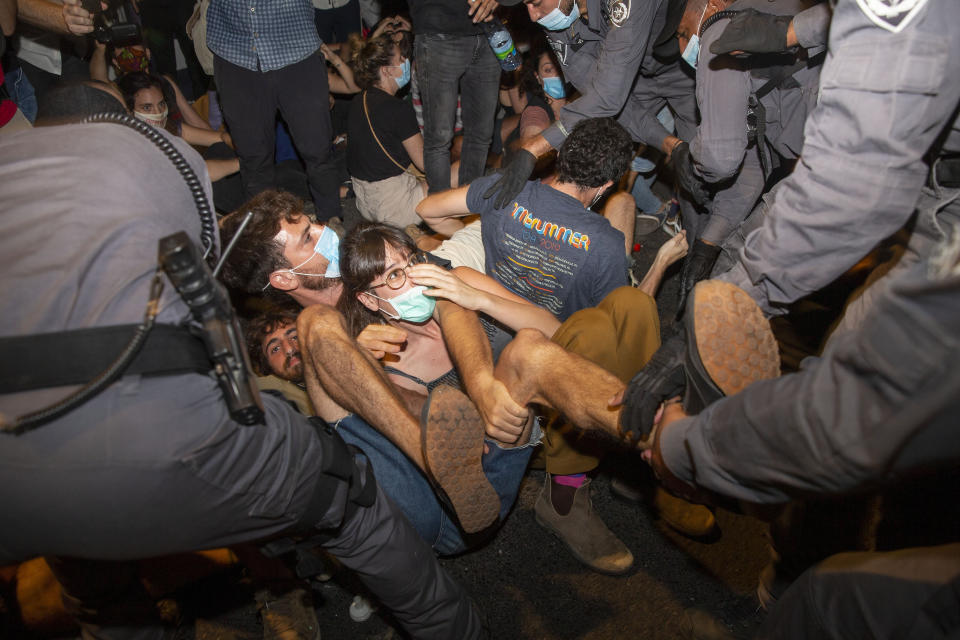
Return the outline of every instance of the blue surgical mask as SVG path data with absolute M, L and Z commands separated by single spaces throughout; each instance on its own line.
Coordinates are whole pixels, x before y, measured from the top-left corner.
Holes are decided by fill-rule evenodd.
M 423 322 L 431 318 L 436 304 L 436 299 L 422 294 L 427 288 L 424 286 L 415 286 L 395 297 L 388 300 L 367 292 L 373 297 L 388 303 L 393 307 L 397 315 L 391 314 L 381 307 L 381 311 L 393 320 L 403 320 L 416 323 Z
M 328 225 L 324 227 L 313 250 L 313 254 L 299 265 L 292 268 L 289 272 L 297 275 L 308 276 L 314 276 L 330 278 L 335 278 L 340 276 L 339 263 L 339 238 L 336 233 Z M 308 273 L 304 273 L 296 270 L 311 260 L 317 253 L 328 260 L 328 266 L 324 274 Z
M 696 69 L 700 48 L 700 40 L 698 35 L 694 34 L 689 40 L 687 45 L 682 54 L 682 58 L 691 68 Z
M 563 81 L 560 77 L 543 77 L 543 90 L 548 96 L 554 99 L 561 99 L 566 97 L 565 85 Z
M 565 15 L 558 7 L 554 9 L 545 16 L 537 20 L 538 24 L 551 31 L 563 31 L 569 27 L 579 18 L 580 14 L 576 2 L 574 2 L 570 15 Z
M 411 64 L 409 59 L 405 59 L 401 65 L 399 65 L 401 69 L 401 77 L 394 77 L 398 90 L 401 89 L 408 84 L 411 78 Z

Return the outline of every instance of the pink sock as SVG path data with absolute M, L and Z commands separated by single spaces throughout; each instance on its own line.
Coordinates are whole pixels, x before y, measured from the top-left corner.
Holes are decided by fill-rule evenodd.
M 582 486 L 586 478 L 586 473 L 577 473 L 579 474 L 561 475 L 553 475 L 552 480 L 555 484 L 577 488 Z

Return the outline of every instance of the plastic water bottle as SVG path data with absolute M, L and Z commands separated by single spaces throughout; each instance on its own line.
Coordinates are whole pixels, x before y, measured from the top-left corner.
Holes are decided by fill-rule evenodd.
M 521 66 L 521 58 L 514 45 L 511 34 L 501 20 L 494 18 L 493 20 L 481 23 L 485 35 L 500 64 L 503 71 L 513 71 Z

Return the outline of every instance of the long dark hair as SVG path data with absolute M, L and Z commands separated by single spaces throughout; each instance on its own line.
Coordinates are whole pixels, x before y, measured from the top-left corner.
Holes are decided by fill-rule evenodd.
M 349 331 L 355 338 L 368 324 L 385 323 L 379 313 L 372 312 L 357 299 L 357 294 L 366 291 L 369 284 L 383 272 L 386 266 L 386 244 L 399 251 L 412 254 L 418 250 L 412 239 L 400 228 L 382 223 L 362 222 L 342 240 L 340 250 L 340 268 L 343 285 L 343 291 L 337 306 L 346 319 Z
M 144 72 L 131 72 L 118 77 L 116 83 L 125 100 L 127 107 L 132 113 L 135 109 L 135 95 L 141 90 L 155 87 L 160 90 L 168 109 L 168 115 L 165 129 L 175 135 L 180 135 L 180 127 L 181 115 L 176 102 L 176 95 L 169 83 L 166 79 L 158 75 Z

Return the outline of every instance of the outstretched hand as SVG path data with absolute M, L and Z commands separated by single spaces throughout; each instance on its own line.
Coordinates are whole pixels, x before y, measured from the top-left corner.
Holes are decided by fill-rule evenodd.
M 537 158 L 527 150 L 520 148 L 514 158 L 502 171 L 499 179 L 482 195 L 486 199 L 494 197 L 494 207 L 498 209 L 506 207 L 520 192 L 535 169 Z

